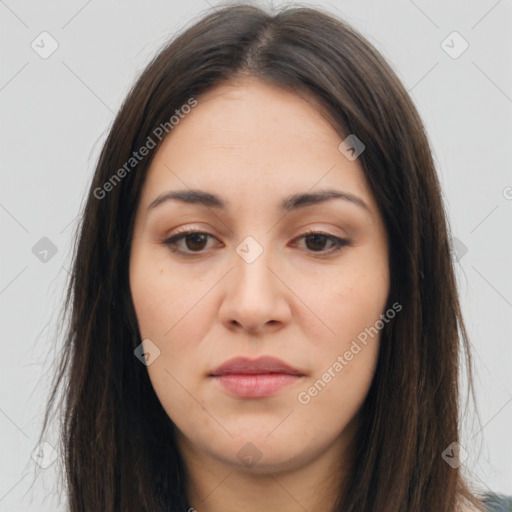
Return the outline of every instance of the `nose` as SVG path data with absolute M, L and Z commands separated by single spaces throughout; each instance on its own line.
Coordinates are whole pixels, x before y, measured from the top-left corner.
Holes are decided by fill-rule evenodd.
M 224 283 L 225 291 L 219 313 L 221 321 L 226 328 L 232 331 L 238 331 L 253 334 L 264 334 L 282 329 L 291 319 L 290 296 L 291 292 L 284 282 L 275 261 L 273 262 L 269 252 L 263 250 L 262 254 L 252 262 L 248 262 L 235 253 L 233 260 L 233 268 Z

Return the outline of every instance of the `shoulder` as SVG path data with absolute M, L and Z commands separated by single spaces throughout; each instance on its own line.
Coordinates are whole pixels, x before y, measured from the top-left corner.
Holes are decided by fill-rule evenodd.
M 481 500 L 484 504 L 489 512 L 512 512 L 512 496 L 507 496 L 495 493 L 489 493 L 482 496 Z

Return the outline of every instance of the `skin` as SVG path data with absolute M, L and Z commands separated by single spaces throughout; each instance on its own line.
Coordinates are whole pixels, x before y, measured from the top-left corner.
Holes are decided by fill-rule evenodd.
M 389 289 L 388 239 L 384 223 L 358 160 L 351 161 L 337 148 L 343 139 L 308 98 L 252 80 L 218 86 L 198 99 L 198 104 L 166 137 L 152 161 L 137 210 L 130 259 L 130 286 L 142 340 L 149 339 L 161 352 L 147 367 L 155 392 L 176 427 L 176 441 L 186 463 L 188 503 L 200 512 L 332 510 L 345 476 L 351 471 L 353 439 L 358 427 L 358 413 L 372 381 L 378 355 L 380 330 L 307 405 L 299 402 L 297 395 L 312 386 L 349 348 L 359 334 L 380 319 L 385 310 Z M 254 357 L 273 355 L 303 372 L 304 377 L 266 398 L 239 398 L 228 393 L 207 374 L 234 356 Z M 288 212 L 280 211 L 280 203 L 291 194 L 314 192 L 327 188 L 347 192 L 363 200 L 367 209 L 346 200 L 334 199 Z M 219 196 L 229 204 L 223 209 L 169 200 L 148 210 L 148 206 L 165 191 L 199 189 Z M 176 246 L 189 255 L 174 252 L 165 243 L 180 227 L 212 235 L 206 239 L 181 239 Z M 237 253 L 237 247 L 250 235 L 264 251 L 250 264 Z M 311 230 L 351 241 L 335 253 L 336 245 L 327 238 L 316 241 L 305 235 Z M 236 455 L 248 443 L 244 450 L 259 460 L 250 467 Z

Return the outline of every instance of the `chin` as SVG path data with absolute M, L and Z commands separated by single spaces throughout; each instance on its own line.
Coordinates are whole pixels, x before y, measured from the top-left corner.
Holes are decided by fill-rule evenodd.
M 314 459 L 316 455 L 323 451 L 323 447 L 318 443 L 318 439 L 314 442 L 288 430 L 283 429 L 280 433 L 274 432 L 269 435 L 268 422 L 264 431 L 257 429 L 245 429 L 243 434 L 232 432 L 233 438 L 226 436 L 222 436 L 222 440 L 210 438 L 201 441 L 202 449 L 223 464 L 231 467 L 235 470 L 255 474 L 278 473 L 296 470 Z

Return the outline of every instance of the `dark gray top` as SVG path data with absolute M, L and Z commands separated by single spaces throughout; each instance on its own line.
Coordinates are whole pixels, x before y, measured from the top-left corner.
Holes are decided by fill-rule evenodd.
M 494 493 L 494 494 L 488 493 L 481 499 L 486 506 L 489 512 L 512 512 L 512 497 Z
M 488 512 L 512 512 L 512 497 L 499 494 L 495 493 L 489 493 L 484 495 L 481 499 L 487 508 Z M 186 512 L 190 510 L 187 506 Z

